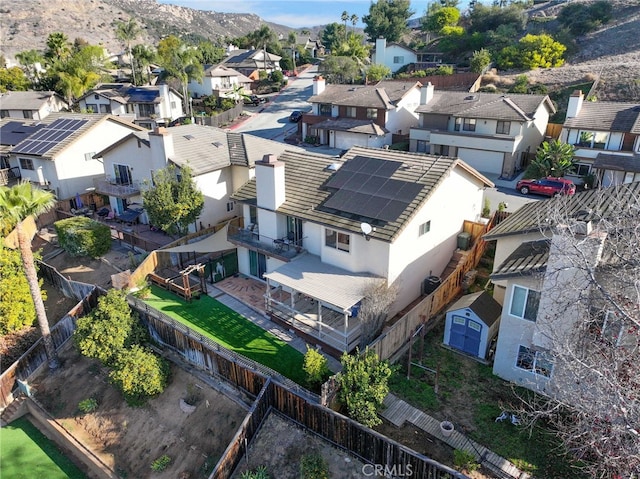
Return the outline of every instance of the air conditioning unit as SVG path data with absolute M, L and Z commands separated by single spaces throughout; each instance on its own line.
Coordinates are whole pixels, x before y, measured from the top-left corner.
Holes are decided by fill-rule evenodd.
M 439 287 L 442 281 L 440 277 L 436 276 L 429 276 L 423 280 L 421 290 L 421 295 L 429 295 Z

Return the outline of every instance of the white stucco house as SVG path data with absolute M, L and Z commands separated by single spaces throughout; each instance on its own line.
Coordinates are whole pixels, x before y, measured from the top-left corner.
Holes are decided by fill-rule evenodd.
M 630 336 L 623 334 L 625 330 L 611 320 L 617 315 L 602 314 L 602 324 L 587 324 L 585 317 L 593 321 L 593 307 L 601 307 L 604 312 L 611 309 L 604 300 L 593 301 L 600 294 L 591 281 L 591 274 L 598 278 L 601 285 L 609 285 L 612 266 L 621 256 L 614 250 L 622 245 L 629 247 L 625 239 L 619 244 L 621 231 L 608 231 L 609 217 L 615 217 L 622 208 L 638 209 L 640 182 L 603 189 L 581 192 L 571 197 L 528 203 L 485 235 L 485 239 L 497 241 L 494 268 L 491 278 L 494 283 L 494 298 L 503 305 L 493 368 L 494 374 L 537 392 L 557 396 L 568 387 L 566 372 L 562 367 L 557 348 L 568 338 L 577 331 L 597 334 L 591 340 L 596 341 L 613 334 L 613 343 L 619 345 L 629 341 L 637 347 L 637 334 L 633 328 L 629 329 Z M 562 377 L 559 385 L 553 383 L 556 377 Z
M 362 333 L 357 313 L 365 285 L 380 280 L 398 287 L 398 294 L 389 314 L 393 315 L 421 295 L 421 285 L 426 277 L 442 273 L 456 248 L 457 235 L 462 229 L 464 220 L 478 220 L 482 204 L 483 187 L 492 185 L 490 181 L 458 159 L 371 148 L 353 147 L 340 159 L 323 155 L 287 151 L 279 156 L 268 155 L 256 164 L 256 176 L 233 194 L 232 198 L 242 203 L 245 229 L 230 232 L 228 240 L 238 246 L 239 272 L 267 282 L 267 312 L 274 320 L 294 329 L 307 340 L 319 344 L 334 355 L 353 350 L 358 344 Z
M 197 98 L 203 96 L 214 95 L 218 97 L 232 96 L 231 95 L 236 87 L 240 87 L 247 92 L 251 91 L 252 80 L 246 76 L 231 68 L 224 65 L 205 65 L 204 75 L 200 81 L 194 80 L 190 80 L 188 86 L 188 90 L 191 96 Z
M 135 86 L 130 84 L 113 83 L 109 84 L 100 84 L 81 97 L 78 101 L 78 105 L 81 111 L 96 113 L 109 113 L 113 115 L 122 117 L 147 129 L 151 129 L 165 124 L 184 115 L 182 96 L 177 92 L 165 84 L 149 86 Z
M 235 49 L 227 51 L 227 56 L 223 59 L 222 64 L 239 72 L 252 80 L 258 80 L 260 70 L 269 73 L 276 71 L 282 71 L 279 63 L 282 57 L 269 52 L 263 49 Z
M 53 191 L 60 200 L 71 198 L 93 186 L 93 179 L 104 175 L 103 163 L 100 159 L 94 158 L 94 154 L 133 132 L 142 132 L 143 128 L 112 115 L 102 114 L 81 114 L 60 112 L 49 114 L 44 120 L 17 127 L 15 120 L 3 119 L 0 123 L 0 135 L 7 137 L 13 136 L 20 139 L 13 145 L 9 146 L 3 156 L 9 168 L 18 168 L 18 174 L 21 178 L 41 187 Z
M 394 42 L 387 43 L 386 38 L 377 38 L 375 44 L 375 48 L 372 52 L 371 57 L 373 64 L 385 65 L 390 69 L 393 74 L 401 68 L 416 62 L 418 58 L 416 51 L 402 44 Z
M 526 161 L 526 155 L 533 155 L 543 140 L 550 115 L 556 111 L 548 95 L 474 93 L 446 91 L 435 91 L 433 85 L 422 86 L 422 93 L 417 111 L 420 117 L 419 125 L 412 127 L 410 134 L 410 151 L 424 152 L 458 157 L 479 171 L 510 178 L 523 169 Z
M 415 110 L 420 100 L 420 82 L 381 81 L 374 85 L 327 85 L 323 76 L 317 76 L 313 83 L 313 96 L 308 100 L 312 105 L 312 111 L 302 117 L 302 138 L 315 137 L 317 143 L 335 148 L 348 149 L 353 146 L 373 147 L 377 148 L 392 144 L 395 138 L 407 138 L 410 128 L 418 124 L 418 115 Z
M 69 105 L 58 93 L 51 91 L 8 91 L 0 95 L 0 118 L 14 118 L 19 119 L 42 120 L 51 113 L 69 110 Z
M 599 101 L 595 102 L 585 101 L 581 90 L 576 90 L 569 99 L 566 119 L 563 125 L 560 140 L 575 146 L 576 172 L 572 175 L 565 175 L 577 183 L 581 183 L 585 175 L 594 174 L 599 185 L 606 186 L 640 181 L 640 103 Z
M 242 212 L 230 197 L 231 193 L 253 177 L 255 162 L 261 159 L 265 150 L 280 153 L 290 146 L 250 135 L 230 132 L 212 127 L 192 124 L 166 128 L 156 128 L 153 132 L 144 131 L 134 132 L 95 154 L 103 161 L 105 175 L 95 180 L 95 192 L 109 196 L 110 207 L 118 215 L 123 214 L 130 205 L 143 206 L 142 189 L 152 185 L 154 171 L 164 168 L 170 163 L 180 167 L 190 167 L 195 183 L 205 196 L 205 202 L 202 213 L 198 220 L 198 228 L 206 227 L 235 216 L 240 216 Z M 144 213 L 139 218 L 141 222 L 147 223 L 148 219 Z

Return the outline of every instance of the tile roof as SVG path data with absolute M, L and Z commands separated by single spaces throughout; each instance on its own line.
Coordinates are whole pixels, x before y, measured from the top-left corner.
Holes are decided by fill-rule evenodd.
M 596 158 L 593 164 L 593 168 L 630 172 L 640 172 L 640 155 L 636 154 L 628 155 L 613 154 L 603 153 L 599 153 Z
M 418 81 L 413 83 L 401 81 L 381 81 L 374 85 L 341 85 L 329 84 L 321 94 L 312 96 L 308 101 L 311 103 L 329 103 L 334 105 L 355 106 L 374 108 L 382 108 L 387 110 L 394 109 L 396 104 L 408 93 L 413 89 L 422 86 Z
M 497 94 L 477 92 L 475 93 L 446 91 L 448 92 L 435 91 L 432 99 L 426 105 L 420 105 L 415 111 L 419 113 L 431 113 L 479 119 L 494 119 L 510 121 L 525 121 L 533 119 L 536 111 L 541 104 L 546 104 L 551 112 L 556 112 L 548 96 L 544 95 L 510 94 Z
M 640 201 L 640 182 L 633 183 L 579 192 L 574 195 L 527 203 L 484 236 L 484 240 L 494 240 L 501 237 L 543 231 L 547 231 L 554 225 L 553 218 L 561 214 L 563 218 L 574 217 L 584 220 L 615 216 L 623 205 L 636 204 Z
M 640 104 L 636 103 L 614 102 L 599 101 L 595 102 L 584 101 L 582 105 L 581 109 L 576 117 L 566 119 L 563 126 L 566 128 L 576 128 L 603 131 L 632 132 L 630 133 L 640 134 Z
M 491 279 L 496 280 L 545 272 L 549 255 L 551 239 L 544 239 L 535 241 L 525 242 L 518 246 L 491 275 Z
M 259 68 L 265 59 L 255 59 L 262 54 L 264 50 L 258 49 L 253 50 L 234 50 L 228 53 L 230 54 L 221 62 L 224 64 L 234 65 L 235 68 Z M 266 61 L 271 64 L 279 62 L 282 57 L 278 56 L 267 51 L 266 54 Z
M 285 202 L 276 210 L 280 214 L 287 215 L 356 233 L 361 233 L 360 225 L 365 220 L 377 228 L 370 236 L 388 243 L 394 241 L 407 223 L 453 169 L 463 168 L 478 178 L 478 182 L 488 185 L 492 183 L 460 160 L 455 158 L 362 147 L 352 147 L 341 159 L 329 156 L 304 152 L 285 151 L 278 159 L 285 163 Z M 340 214 L 324 209 L 322 205 L 333 194 L 323 186 L 336 170 L 327 168 L 333 164 L 342 164 L 356 157 L 365 157 L 399 162 L 403 165 L 394 172 L 392 178 L 422 185 L 421 189 L 395 221 L 387 222 L 373 222 L 368 219 L 346 213 Z M 248 182 L 232 195 L 234 199 L 251 204 L 256 204 L 256 183 L 255 178 Z
M 64 101 L 55 91 L 9 91 L 0 95 L 0 109 L 7 110 L 36 110 L 40 108 L 53 96 L 58 96 L 60 101 Z
M 379 136 L 383 136 L 390 132 L 385 128 L 381 127 L 372 120 L 362 120 L 347 118 L 328 118 L 325 120 L 313 125 L 314 128 L 319 129 L 335 130 L 356 133 L 360 133 Z

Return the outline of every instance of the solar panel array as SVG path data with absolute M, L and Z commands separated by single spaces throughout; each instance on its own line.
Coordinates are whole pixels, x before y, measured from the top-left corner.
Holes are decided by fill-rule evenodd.
M 43 155 L 55 146 L 75 132 L 88 121 L 87 120 L 71 119 L 66 119 L 62 118 L 57 120 L 41 129 L 18 144 L 11 152 L 16 153 L 39 155 Z
M 0 127 L 0 144 L 5 145 L 16 145 L 39 129 L 43 128 L 45 124 L 29 125 L 15 121 L 11 121 Z
M 422 189 L 424 185 L 390 178 L 401 165 L 400 162 L 356 156 L 344 164 L 328 181 L 324 186 L 337 189 L 324 203 L 324 207 L 359 216 L 388 222 L 396 220 Z

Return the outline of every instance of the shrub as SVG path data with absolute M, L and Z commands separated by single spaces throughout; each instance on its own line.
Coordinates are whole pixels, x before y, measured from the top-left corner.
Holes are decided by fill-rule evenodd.
M 68 253 L 72 256 L 89 256 L 94 258 L 98 258 L 108 252 L 111 246 L 111 235 L 110 228 L 103 224 L 83 216 L 78 216 L 54 222 L 54 224 L 60 246 Z
M 276 70 L 272 72 L 271 73 L 271 80 L 275 83 L 282 83 L 284 79 L 283 73 L 281 71 L 277 70 Z
M 266 466 L 259 466 L 253 471 L 246 471 L 241 474 L 241 479 L 271 479 L 267 471 Z
M 462 471 L 473 472 L 478 469 L 478 465 L 473 454 L 467 451 L 456 449 L 454 452 L 454 467 L 458 470 Z
M 109 374 L 111 380 L 123 393 L 127 402 L 133 405 L 143 403 L 146 398 L 159 394 L 164 390 L 168 382 L 170 369 L 166 360 L 154 354 L 140 345 L 135 345 L 130 349 L 122 351 L 117 359 L 115 367 Z
M 78 404 L 78 410 L 84 414 L 87 414 L 92 412 L 96 410 L 98 405 L 97 400 L 94 398 L 88 398 L 83 400 L 81 400 Z
M 161 472 L 165 470 L 170 464 L 171 462 L 171 458 L 167 455 L 165 454 L 153 461 L 151 465 L 151 469 L 155 472 Z
M 470 62 L 471 71 L 475 73 L 480 73 L 490 64 L 491 60 L 491 54 L 487 49 L 483 48 L 479 50 L 474 51 Z
M 303 369 L 307 375 L 307 381 L 310 386 L 316 386 L 325 381 L 330 372 L 327 359 L 320 353 L 318 351 L 307 346 L 307 352 L 305 353 L 304 360 Z
M 300 475 L 301 479 L 329 479 L 329 471 L 327 462 L 324 459 L 319 453 L 314 452 L 302 456 L 300 464 Z

